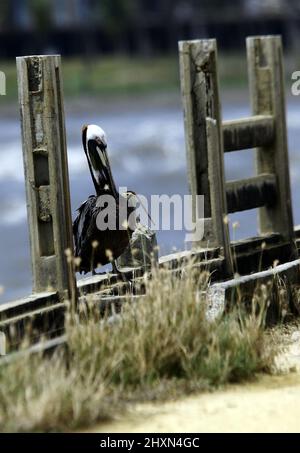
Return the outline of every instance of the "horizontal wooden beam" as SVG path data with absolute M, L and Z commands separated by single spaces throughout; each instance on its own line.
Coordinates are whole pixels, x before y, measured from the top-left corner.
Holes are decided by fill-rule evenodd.
M 34 354 L 50 354 L 50 355 L 54 352 L 59 348 L 66 350 L 67 342 L 67 336 L 65 333 L 64 335 L 48 340 L 44 340 L 37 343 L 25 349 L 18 350 L 10 353 L 5 356 L 0 357 L 0 366 L 9 364 L 15 361 L 20 359 L 26 355 L 26 356 Z
M 272 115 L 259 115 L 237 120 L 224 121 L 222 126 L 223 128 L 223 135 L 224 151 L 227 152 L 259 147 L 270 145 L 274 139 L 274 119 Z
M 269 269 L 243 276 L 239 276 L 233 279 L 223 282 L 215 283 L 208 288 L 207 297 L 212 309 L 215 304 L 217 316 L 221 312 L 226 309 L 226 306 L 231 304 L 233 300 L 239 300 L 240 302 L 249 303 L 252 299 L 255 292 L 262 285 L 268 282 L 273 283 L 270 292 L 271 303 L 268 310 L 267 317 L 267 323 L 275 322 L 283 316 L 282 311 L 282 307 L 278 301 L 278 292 L 282 290 L 286 292 L 286 297 L 290 304 L 290 309 L 299 315 L 299 305 L 292 295 L 294 286 L 299 284 L 300 259 L 291 261 L 277 265 Z M 280 281 L 282 282 L 282 287 L 277 283 Z
M 228 181 L 226 184 L 226 192 L 228 213 L 238 212 L 256 208 L 263 206 L 271 206 L 276 200 L 276 177 L 272 174 L 260 174 L 260 175 L 242 180 L 232 181 Z
M 2 320 L 16 316 L 22 315 L 25 312 L 38 310 L 54 304 L 59 301 L 59 297 L 57 292 L 39 292 L 26 297 L 19 299 L 15 301 L 0 304 L 0 320 Z

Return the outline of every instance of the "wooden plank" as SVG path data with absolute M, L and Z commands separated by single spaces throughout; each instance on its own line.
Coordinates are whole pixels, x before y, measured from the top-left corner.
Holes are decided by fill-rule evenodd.
M 274 119 L 272 115 L 258 115 L 247 118 L 244 118 L 236 120 L 224 121 L 222 126 L 223 130 L 224 152 L 228 152 L 245 149 L 267 146 L 271 145 L 274 139 Z
M 219 315 L 225 310 L 226 306 L 230 305 L 238 300 L 239 302 L 247 303 L 251 310 L 251 301 L 254 294 L 261 285 L 271 282 L 269 298 L 271 303 L 268 312 L 268 317 L 267 321 L 272 322 L 282 319 L 281 309 L 287 307 L 280 307 L 280 303 L 278 303 L 278 292 L 284 290 L 286 294 L 291 310 L 299 313 L 299 305 L 292 296 L 293 289 L 294 285 L 299 285 L 300 258 L 292 261 L 275 266 L 270 269 L 243 276 L 239 276 L 225 282 L 215 283 L 208 288 L 208 301 L 211 306 L 218 306 L 217 315 Z
M 277 204 L 271 207 L 266 206 L 259 209 L 259 217 L 260 229 L 261 233 L 279 232 L 284 238 L 290 241 L 295 256 L 295 249 L 292 245 L 294 240 L 289 171 L 285 109 L 285 101 L 281 36 L 264 36 L 262 37 L 251 37 L 247 39 L 247 46 L 248 68 L 253 115 L 272 115 L 274 119 L 274 127 L 276 132 L 273 143 L 267 146 L 258 147 L 256 151 L 256 164 L 258 173 L 273 173 L 277 176 L 278 191 Z
M 196 195 L 204 195 L 204 238 L 196 244 L 196 246 L 220 247 L 224 252 L 228 272 L 232 272 L 232 262 L 228 245 L 228 225 L 223 221 L 227 211 L 226 204 L 223 149 L 223 139 L 220 101 L 217 62 L 217 50 L 216 39 L 185 41 L 179 42 L 179 49 L 182 99 L 184 111 L 184 117 L 188 172 L 191 192 L 194 197 L 193 208 L 193 220 L 198 219 L 195 199 Z M 209 154 L 213 148 L 211 141 L 218 145 L 218 156 L 214 155 L 217 160 L 213 165 L 209 163 Z M 211 123 L 207 124 L 207 117 L 216 122 L 214 127 Z M 214 177 L 209 172 L 214 171 Z M 214 178 L 218 181 L 212 184 Z M 222 212 L 220 221 L 219 213 Z M 211 134 L 208 137 L 208 129 Z M 213 203 L 211 197 L 215 198 Z
M 243 249 L 241 242 L 237 244 L 232 243 L 232 253 L 235 257 L 236 271 L 239 275 L 246 275 L 263 270 L 267 269 L 273 266 L 275 262 L 282 264 L 289 261 L 291 258 L 290 247 L 290 243 L 282 240 L 284 239 L 279 235 L 279 241 L 267 241 L 268 236 L 262 236 L 260 241 L 258 241 L 256 246 L 251 249 Z
M 46 56 L 17 57 L 18 84 L 22 131 L 24 167 L 26 185 L 27 205 L 33 277 L 33 292 L 58 291 L 60 299 L 70 298 L 75 301 L 76 293 L 75 277 L 67 263 L 65 253 L 66 249 L 73 250 L 72 226 L 67 159 L 64 117 L 60 67 L 60 56 Z
M 42 292 L 37 294 L 33 294 L 27 297 L 22 298 L 18 300 L 5 303 L 0 305 L 0 320 L 6 319 L 10 317 L 19 315 L 25 312 L 31 311 L 42 308 L 46 306 L 55 304 L 59 300 L 57 292 Z
M 219 257 L 220 253 L 219 248 L 202 248 L 204 249 L 196 248 L 198 249 L 181 251 L 160 257 L 159 260 L 159 266 L 164 268 L 166 267 L 170 269 L 175 269 L 187 262 L 191 260 L 194 262 L 211 260 Z
M 230 181 L 226 182 L 226 191 L 228 211 L 230 213 L 257 208 L 263 206 L 267 206 L 270 208 L 276 204 L 277 197 L 276 184 L 276 176 L 271 174 L 260 174 L 260 175 L 242 180 Z
M 230 243 L 228 223 L 226 223 L 227 215 L 227 207 L 223 197 L 224 189 L 223 179 L 219 176 L 223 173 L 222 163 L 223 151 L 219 139 L 220 135 L 218 129 L 217 121 L 210 118 L 206 118 L 207 130 L 208 152 L 208 166 L 210 181 L 211 207 L 214 218 L 212 223 L 214 230 L 214 235 L 217 239 L 217 243 L 222 247 L 226 265 L 225 274 L 228 275 L 233 275 L 233 266 L 230 247 Z
M 205 218 L 211 218 L 210 199 L 208 172 L 208 162 L 206 132 L 206 110 L 207 88 L 207 72 L 204 71 L 205 56 L 207 52 L 204 45 L 200 40 L 193 41 L 183 41 L 179 42 L 180 80 L 184 119 L 185 137 L 187 161 L 188 180 L 191 195 L 204 195 L 204 212 Z M 193 201 L 193 220 L 197 220 L 196 203 L 195 198 Z
M 25 349 L 24 348 L 18 351 L 12 352 L 7 355 L 0 358 L 0 366 L 9 364 L 26 356 L 34 354 L 51 354 L 58 349 L 62 349 L 62 350 L 66 349 L 67 343 L 67 335 L 63 335 L 49 340 L 45 340 L 31 346 Z

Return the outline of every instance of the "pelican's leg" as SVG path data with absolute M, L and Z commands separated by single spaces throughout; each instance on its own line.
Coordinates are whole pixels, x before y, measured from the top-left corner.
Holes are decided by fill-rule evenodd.
M 112 272 L 116 274 L 119 274 L 120 272 L 117 267 L 115 259 L 111 264 L 112 264 Z

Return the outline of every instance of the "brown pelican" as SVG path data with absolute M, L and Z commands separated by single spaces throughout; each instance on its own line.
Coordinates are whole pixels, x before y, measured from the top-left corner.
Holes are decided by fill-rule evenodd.
M 73 231 L 75 246 L 75 256 L 80 258 L 80 263 L 78 267 L 79 272 L 87 273 L 91 271 L 95 274 L 95 269 L 110 262 L 112 262 L 114 271 L 118 271 L 113 261 L 118 258 L 124 251 L 128 245 L 134 228 L 130 228 L 127 221 L 135 208 L 133 201 L 135 201 L 134 192 L 127 192 L 124 196 L 119 194 L 116 188 L 113 178 L 107 154 L 107 146 L 105 132 L 98 126 L 92 125 L 82 127 L 82 140 L 83 146 L 87 159 L 96 194 L 89 197 L 78 209 L 78 214 L 73 223 Z M 109 229 L 100 230 L 97 223 L 97 219 L 105 207 L 98 203 L 102 196 L 107 197 L 109 194 L 115 201 L 114 217 L 115 223 L 115 229 Z M 119 218 L 119 212 L 124 212 L 125 218 Z M 126 209 L 122 211 L 124 204 Z

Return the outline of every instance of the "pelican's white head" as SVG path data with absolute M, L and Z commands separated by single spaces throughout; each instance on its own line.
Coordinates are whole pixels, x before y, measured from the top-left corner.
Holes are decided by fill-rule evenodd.
M 103 144 L 106 148 L 107 144 L 106 139 L 106 135 L 103 129 L 99 126 L 93 124 L 87 126 L 86 137 L 86 144 L 87 144 L 89 140 L 94 140 L 99 143 L 99 145 Z

